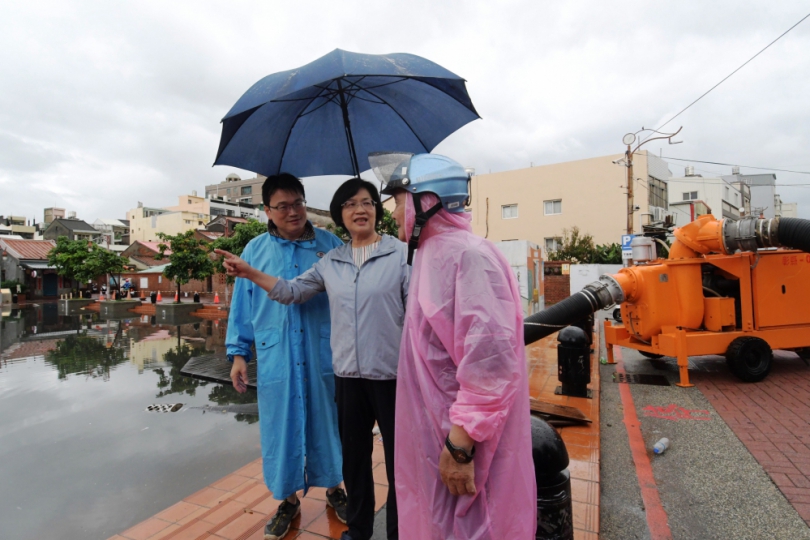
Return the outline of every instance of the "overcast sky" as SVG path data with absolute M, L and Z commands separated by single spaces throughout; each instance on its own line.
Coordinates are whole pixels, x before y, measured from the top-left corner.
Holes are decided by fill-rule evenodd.
M 153 207 L 175 205 L 178 196 L 220 181 L 232 171 L 248 178 L 252 174 L 229 167 L 212 167 L 220 135 L 220 119 L 252 84 L 267 74 L 303 65 L 337 48 L 371 54 L 405 52 L 423 56 L 464 77 L 474 104 L 483 118 L 460 129 L 434 150 L 486 173 L 623 152 L 622 135 L 660 125 L 810 12 L 810 3 L 797 1 L 563 2 L 539 1 L 313 1 L 305 2 L 25 1 L 0 1 L 0 214 L 42 219 L 44 207 L 62 207 L 91 222 L 98 218 L 120 218 L 139 201 Z M 680 146 L 646 146 L 662 156 L 741 164 L 743 173 L 759 172 L 744 165 L 810 171 L 810 18 L 666 127 L 683 127 Z M 789 188 L 787 184 L 810 184 L 810 175 L 777 172 L 778 191 L 785 202 L 799 202 L 799 217 L 810 218 L 810 186 Z M 310 180 L 309 199 L 321 206 L 331 197 Z M 695 164 L 700 174 L 730 174 L 730 167 Z M 671 171 L 679 177 L 686 163 L 671 161 Z

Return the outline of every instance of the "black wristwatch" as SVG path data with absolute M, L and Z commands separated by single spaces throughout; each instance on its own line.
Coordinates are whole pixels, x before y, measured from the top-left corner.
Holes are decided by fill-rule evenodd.
M 445 440 L 445 445 L 448 450 L 455 461 L 462 464 L 466 464 L 472 461 L 474 457 L 475 453 L 475 446 L 468 452 L 463 448 L 454 445 L 450 442 L 449 433 Z

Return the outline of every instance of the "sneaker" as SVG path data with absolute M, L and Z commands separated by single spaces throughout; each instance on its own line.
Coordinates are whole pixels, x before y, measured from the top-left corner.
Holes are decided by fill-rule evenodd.
M 345 524 L 347 523 L 347 497 L 345 491 L 341 488 L 337 488 L 330 494 L 327 492 L 326 496 L 327 500 L 327 505 L 333 507 L 338 519 Z
M 264 535 L 264 540 L 280 540 L 286 535 L 290 528 L 292 520 L 299 515 L 301 504 L 299 499 L 294 505 L 285 499 L 280 505 L 276 513 L 273 517 L 267 524 L 265 528 Z
M 341 536 L 340 539 L 341 540 L 352 540 L 352 539 L 347 532 L 344 531 Z

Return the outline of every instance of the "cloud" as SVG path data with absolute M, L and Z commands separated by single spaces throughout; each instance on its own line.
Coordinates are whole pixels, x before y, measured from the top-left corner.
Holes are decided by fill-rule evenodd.
M 140 200 L 151 206 L 174 205 L 177 197 L 221 180 L 234 168 L 211 167 L 218 144 L 221 118 L 246 89 L 266 74 L 303 65 L 336 48 L 371 53 L 408 52 L 429 58 L 464 77 L 482 119 L 462 128 L 436 148 L 483 173 L 619 153 L 622 134 L 663 123 L 805 15 L 802 2 L 740 4 L 736 2 L 680 2 L 652 7 L 640 1 L 543 3 L 519 0 L 494 3 L 416 2 L 281 3 L 229 2 L 134 3 L 56 2 L 15 3 L 6 7 L 0 26 L 0 57 L 5 73 L 0 90 L 0 213 L 41 218 L 43 207 L 58 206 L 77 211 L 81 218 L 121 217 Z M 650 143 L 649 151 L 674 157 L 810 170 L 804 149 L 810 146 L 810 105 L 805 98 L 810 76 L 810 22 L 805 22 L 666 127 L 675 129 L 683 124 L 682 144 L 674 147 Z M 783 201 L 799 201 L 800 215 L 810 218 L 810 190 L 783 187 Z M 777 172 L 779 184 L 810 183 L 807 176 Z M 728 167 L 703 166 L 714 173 L 728 173 Z M 672 171 L 679 175 L 683 164 L 673 161 Z

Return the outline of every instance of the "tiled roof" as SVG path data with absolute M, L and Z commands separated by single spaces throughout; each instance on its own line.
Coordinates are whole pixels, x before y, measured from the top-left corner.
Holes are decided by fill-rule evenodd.
M 18 260 L 47 260 L 49 252 L 55 247 L 56 243 L 51 240 L 9 240 L 0 238 L 0 245 L 13 257 Z
M 146 266 L 151 267 L 155 267 L 164 265 L 168 264 L 165 258 L 163 259 L 157 260 L 151 257 L 147 257 L 129 256 L 129 259 L 136 261 Z
M 137 241 L 142 245 L 155 252 L 156 253 L 160 253 L 160 249 L 158 246 L 163 242 L 153 242 Z M 172 251 L 167 248 L 164 253 L 167 255 L 171 255 Z
M 76 232 L 90 232 L 97 233 L 98 231 L 91 225 L 82 220 L 74 219 L 55 219 L 49 227 L 54 223 L 58 223 L 57 222 L 65 227 L 69 230 Z
M 214 240 L 223 236 L 223 233 L 203 230 L 198 230 L 197 232 L 202 235 L 212 240 Z

